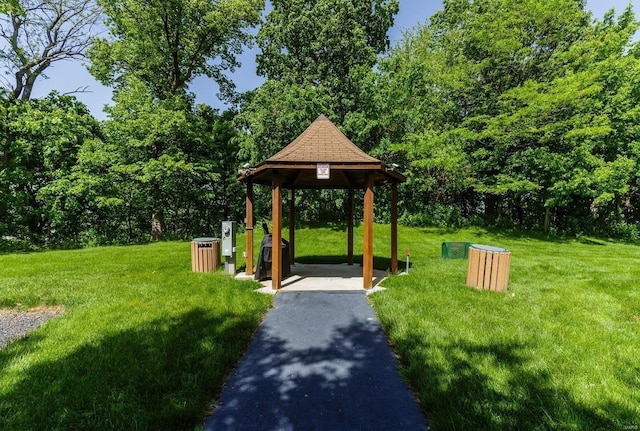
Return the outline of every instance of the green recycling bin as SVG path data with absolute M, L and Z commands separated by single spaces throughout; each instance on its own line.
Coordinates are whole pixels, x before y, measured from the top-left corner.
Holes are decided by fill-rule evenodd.
M 472 243 L 468 242 L 443 242 L 441 250 L 441 257 L 444 259 L 468 259 L 468 254 L 469 248 Z

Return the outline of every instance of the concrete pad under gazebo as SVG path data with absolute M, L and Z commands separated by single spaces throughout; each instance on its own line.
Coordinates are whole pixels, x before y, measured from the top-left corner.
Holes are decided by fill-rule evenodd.
M 392 168 L 387 167 L 382 161 L 368 155 L 354 144 L 331 122 L 324 115 L 320 115 L 303 133 L 278 153 L 254 167 L 243 169 L 237 179 L 247 184 L 246 209 L 247 249 L 246 274 L 253 275 L 253 183 L 272 187 L 272 244 L 280 244 L 282 237 L 282 189 L 289 189 L 291 196 L 289 210 L 289 241 L 290 261 L 294 263 L 295 251 L 295 189 L 348 189 L 348 264 L 353 265 L 354 189 L 364 189 L 363 288 L 370 289 L 373 283 L 373 243 L 374 187 L 389 183 L 391 190 L 391 272 L 397 272 L 397 184 L 406 181 L 406 177 Z M 282 285 L 282 247 L 272 247 L 272 288 L 277 291 Z
M 281 289 L 274 291 L 271 285 L 272 281 L 268 280 L 261 281 L 262 288 L 258 289 L 258 292 L 269 294 L 274 294 L 278 292 L 333 291 L 331 292 L 362 291 L 363 287 L 363 283 L 362 270 L 354 265 L 348 265 L 347 263 L 337 264 L 296 263 L 291 270 L 291 275 L 282 281 Z M 375 269 L 373 271 L 372 288 L 366 292 L 368 294 L 385 289 L 378 285 L 386 279 L 387 272 Z M 238 277 L 243 278 L 241 273 Z

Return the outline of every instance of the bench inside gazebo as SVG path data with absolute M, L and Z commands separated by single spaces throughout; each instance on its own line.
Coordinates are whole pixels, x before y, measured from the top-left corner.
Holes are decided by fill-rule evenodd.
M 246 207 L 247 252 L 246 269 L 247 276 L 253 274 L 253 184 L 272 186 L 272 244 L 280 244 L 282 239 L 282 189 L 290 189 L 289 222 L 289 243 L 290 261 L 294 263 L 295 253 L 295 191 L 302 189 L 348 189 L 348 228 L 347 263 L 353 265 L 354 189 L 364 189 L 363 234 L 363 256 L 362 265 L 364 289 L 371 289 L 373 280 L 373 243 L 374 187 L 388 184 L 391 188 L 391 272 L 397 272 L 397 184 L 406 181 L 406 177 L 381 161 L 367 154 L 354 144 L 331 122 L 324 115 L 320 115 L 300 136 L 276 154 L 254 167 L 246 168 L 239 173 L 238 180 L 247 184 Z M 282 247 L 272 247 L 272 288 L 277 291 L 282 285 Z

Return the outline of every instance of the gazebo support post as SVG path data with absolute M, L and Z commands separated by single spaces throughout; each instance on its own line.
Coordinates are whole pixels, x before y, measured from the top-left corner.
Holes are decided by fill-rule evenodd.
M 398 251 L 397 228 L 397 218 L 398 220 L 397 203 L 398 198 L 397 189 L 397 183 L 393 182 L 391 185 L 391 272 L 395 274 L 398 269 Z
M 289 195 L 289 243 L 290 263 L 293 264 L 295 263 L 295 226 L 296 222 L 295 217 L 295 189 L 291 188 Z
M 248 275 L 254 275 L 253 266 L 253 231 L 254 227 L 253 223 L 254 219 L 253 212 L 253 183 L 249 180 L 247 183 L 246 206 L 246 222 L 245 220 L 246 228 L 246 268 L 245 273 Z
M 282 180 L 277 171 L 274 175 L 272 185 L 272 269 L 271 273 L 272 281 L 272 289 L 277 290 L 281 288 L 282 274 L 282 249 L 281 245 L 282 235 Z
M 367 173 L 364 197 L 364 225 L 363 248 L 363 285 L 364 289 L 369 289 L 372 287 L 373 271 L 373 229 L 374 207 L 374 177 L 373 173 Z
M 347 222 L 348 244 L 348 252 L 347 261 L 348 265 L 353 265 L 354 260 L 353 255 L 354 233 L 354 192 L 353 188 L 348 188 L 348 218 Z

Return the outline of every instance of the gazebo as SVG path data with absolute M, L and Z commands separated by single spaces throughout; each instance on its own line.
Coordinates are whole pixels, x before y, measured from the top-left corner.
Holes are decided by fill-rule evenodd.
M 392 167 L 388 167 L 381 161 L 368 155 L 354 144 L 331 122 L 324 115 L 320 115 L 300 136 L 276 154 L 254 167 L 246 167 L 238 174 L 238 180 L 247 184 L 246 205 L 246 247 L 247 253 L 246 274 L 253 275 L 253 184 L 272 186 L 272 287 L 275 291 L 281 288 L 282 276 L 282 248 L 278 246 L 282 238 L 282 189 L 290 189 L 289 210 L 289 243 L 290 261 L 294 263 L 295 253 L 295 189 L 348 189 L 348 252 L 347 263 L 353 265 L 354 189 L 364 189 L 363 286 L 366 290 L 372 288 L 373 272 L 373 243 L 374 187 L 389 184 L 391 188 L 391 272 L 397 272 L 397 184 L 406 181 L 406 177 Z

